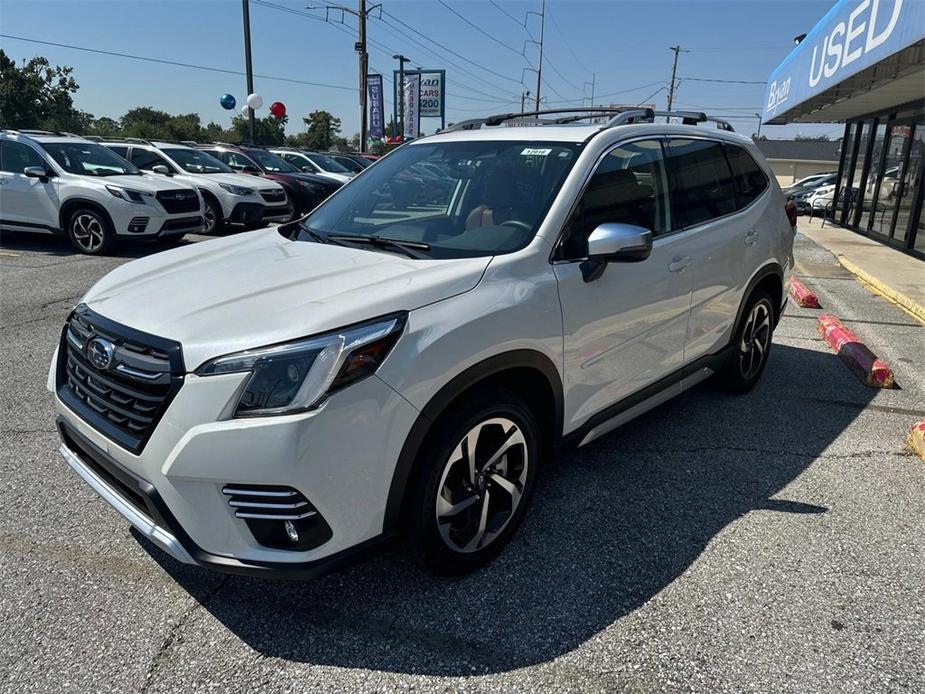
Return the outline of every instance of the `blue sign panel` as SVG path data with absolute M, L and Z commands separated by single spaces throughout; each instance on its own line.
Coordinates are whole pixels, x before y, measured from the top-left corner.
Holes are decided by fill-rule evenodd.
M 925 34 L 925 0 L 840 0 L 836 4 L 772 74 L 765 95 L 763 122 L 767 123 L 788 110 L 924 38 Z
M 384 109 L 383 78 L 381 74 L 371 74 L 367 76 L 367 85 L 369 100 L 369 137 L 379 139 L 385 136 Z

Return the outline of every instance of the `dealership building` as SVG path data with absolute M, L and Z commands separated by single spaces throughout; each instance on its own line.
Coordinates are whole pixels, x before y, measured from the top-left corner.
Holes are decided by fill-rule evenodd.
M 925 0 L 841 0 L 804 36 L 796 38 L 800 42 L 770 76 L 766 94 L 763 122 L 769 124 L 802 123 L 845 123 L 838 163 L 838 180 L 832 211 L 833 218 L 844 227 L 925 259 L 925 230 L 923 226 L 923 163 L 925 159 Z

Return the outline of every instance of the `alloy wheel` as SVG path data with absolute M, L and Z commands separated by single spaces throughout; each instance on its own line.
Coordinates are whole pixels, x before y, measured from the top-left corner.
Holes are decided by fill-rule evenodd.
M 440 535 L 446 545 L 452 550 L 463 553 L 471 553 L 483 549 L 496 539 L 512 519 L 520 504 L 526 483 L 530 464 L 527 443 L 521 428 L 507 417 L 495 417 L 477 424 L 457 444 L 444 467 L 437 491 L 435 514 Z
M 92 214 L 84 213 L 76 216 L 72 222 L 71 229 L 73 238 L 77 246 L 86 252 L 93 253 L 100 249 L 103 245 L 105 241 L 105 233 L 101 221 Z
M 215 231 L 217 220 L 217 214 L 215 209 L 210 203 L 205 205 L 204 215 L 205 225 L 203 233 L 206 234 L 210 234 Z
M 744 325 L 739 348 L 739 366 L 742 377 L 747 381 L 752 379 L 759 372 L 766 357 L 771 339 L 771 315 L 770 308 L 766 301 L 759 301 L 752 308 Z

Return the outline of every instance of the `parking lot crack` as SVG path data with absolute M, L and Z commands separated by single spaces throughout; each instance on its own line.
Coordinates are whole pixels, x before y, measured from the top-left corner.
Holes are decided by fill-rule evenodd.
M 831 460 L 862 458 L 874 455 L 902 455 L 903 451 L 895 450 L 879 450 L 855 451 L 850 453 L 814 454 L 797 451 L 793 451 L 755 447 L 727 446 L 702 446 L 700 447 L 676 448 L 642 448 L 625 451 L 629 453 L 639 453 L 668 454 L 691 453 L 729 452 L 762 454 L 779 456 L 781 455 L 802 458 L 812 460 L 824 459 Z
M 196 612 L 206 607 L 224 587 L 231 577 L 227 575 L 200 600 L 194 599 L 194 603 L 185 610 L 171 627 L 152 658 L 139 691 L 142 694 L 147 691 L 161 667 L 167 662 L 170 649 L 176 641 L 182 629 L 192 618 Z

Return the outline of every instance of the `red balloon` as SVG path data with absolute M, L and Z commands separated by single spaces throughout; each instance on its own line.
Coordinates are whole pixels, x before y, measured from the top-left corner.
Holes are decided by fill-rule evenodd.
M 285 105 L 281 102 L 275 102 L 270 105 L 269 110 L 274 117 L 281 118 L 286 115 L 286 109 Z

